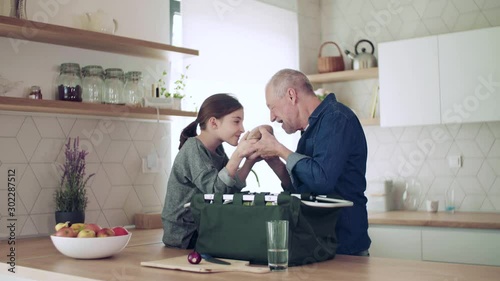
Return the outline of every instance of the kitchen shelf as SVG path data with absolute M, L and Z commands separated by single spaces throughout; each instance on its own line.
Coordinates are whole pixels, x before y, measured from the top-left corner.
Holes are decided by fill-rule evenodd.
M 172 58 L 172 56 L 198 56 L 200 51 L 196 50 L 159 43 L 108 34 L 38 22 L 3 16 L 0 16 L 0 36 L 10 38 L 59 45 L 120 54 L 160 59 Z
M 126 118 L 171 120 L 175 117 L 196 117 L 198 113 L 185 111 L 169 109 L 159 109 L 147 107 L 135 107 L 123 105 L 99 104 L 66 101 L 54 100 L 38 100 L 25 98 L 5 97 L 0 97 L 0 110 L 29 112 L 48 113 L 79 115 L 104 116 Z
M 342 82 L 358 80 L 367 79 L 371 79 L 378 78 L 378 68 L 368 68 L 366 69 L 341 71 L 318 74 L 312 74 L 307 76 L 311 83 L 323 83 Z

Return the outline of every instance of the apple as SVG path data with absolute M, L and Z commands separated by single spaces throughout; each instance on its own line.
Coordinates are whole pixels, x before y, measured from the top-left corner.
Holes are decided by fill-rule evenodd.
M 113 228 L 112 228 L 115 233 L 116 236 L 119 236 L 128 235 L 129 233 L 124 227 L 118 226 Z
M 72 228 L 68 227 L 61 227 L 55 234 L 55 236 L 62 237 L 76 237 L 76 234 Z
M 96 237 L 96 233 L 92 230 L 88 229 L 84 229 L 80 231 L 77 235 L 78 238 L 89 238 Z
M 78 232 L 79 232 L 84 229 L 85 224 L 83 223 L 74 223 L 76 224 L 72 224 L 70 227 L 78 234 Z
M 97 232 L 96 235 L 98 237 L 106 237 L 115 236 L 115 231 L 114 233 L 113 229 L 109 228 L 103 228 Z
M 68 221 L 67 221 L 63 223 L 57 223 L 55 226 L 55 230 L 58 231 L 62 228 L 65 227 L 69 227 L 70 222 Z
M 92 230 L 93 231 L 97 234 L 102 228 L 98 225 L 93 223 L 87 223 L 89 224 L 85 224 L 84 229 Z

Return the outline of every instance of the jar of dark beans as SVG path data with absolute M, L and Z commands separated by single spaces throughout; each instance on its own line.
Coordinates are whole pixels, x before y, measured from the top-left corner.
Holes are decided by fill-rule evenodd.
M 82 89 L 81 84 L 82 84 L 79 64 L 75 63 L 63 63 L 60 67 L 60 73 L 56 81 L 58 92 L 58 99 L 60 100 L 82 102 Z
M 31 99 L 42 99 L 42 95 L 41 90 L 39 86 L 33 86 L 30 88 L 30 92 L 28 97 Z

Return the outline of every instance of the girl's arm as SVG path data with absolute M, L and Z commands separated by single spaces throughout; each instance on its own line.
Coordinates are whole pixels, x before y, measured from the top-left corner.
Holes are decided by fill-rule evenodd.
M 252 167 L 256 160 L 250 161 L 246 161 L 242 168 L 245 167 L 245 169 L 241 173 L 239 172 L 240 168 L 239 167 L 243 159 L 255 153 L 256 149 L 252 146 L 258 141 L 256 139 L 252 139 L 248 140 L 246 139 L 249 133 L 248 131 L 241 139 L 236 149 L 233 153 L 229 159 L 228 163 L 226 164 L 226 168 L 230 177 L 234 178 L 238 174 L 239 179 L 243 181 L 245 180 Z M 244 172 L 248 169 L 248 171 Z

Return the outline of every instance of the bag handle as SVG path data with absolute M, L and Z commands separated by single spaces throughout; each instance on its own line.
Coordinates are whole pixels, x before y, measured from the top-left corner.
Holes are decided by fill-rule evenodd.
M 253 201 L 253 205 L 258 206 L 264 206 L 266 203 L 265 198 L 265 194 L 263 193 L 258 193 L 254 195 Z M 233 196 L 232 203 L 235 205 L 242 205 L 244 200 L 243 201 L 243 196 L 248 194 L 244 193 L 234 193 Z
M 343 56 L 340 48 L 335 42 L 331 41 L 326 41 L 328 42 L 324 42 L 320 47 L 318 57 L 319 59 L 321 56 L 322 50 L 325 45 L 330 44 L 334 44 L 337 48 L 339 52 L 341 58 L 342 57 L 343 59 Z
M 214 196 L 213 203 L 216 204 L 223 204 L 223 194 L 221 193 L 215 193 Z
M 243 203 L 243 193 L 235 193 L 233 196 L 233 204 L 236 205 L 242 205 Z

